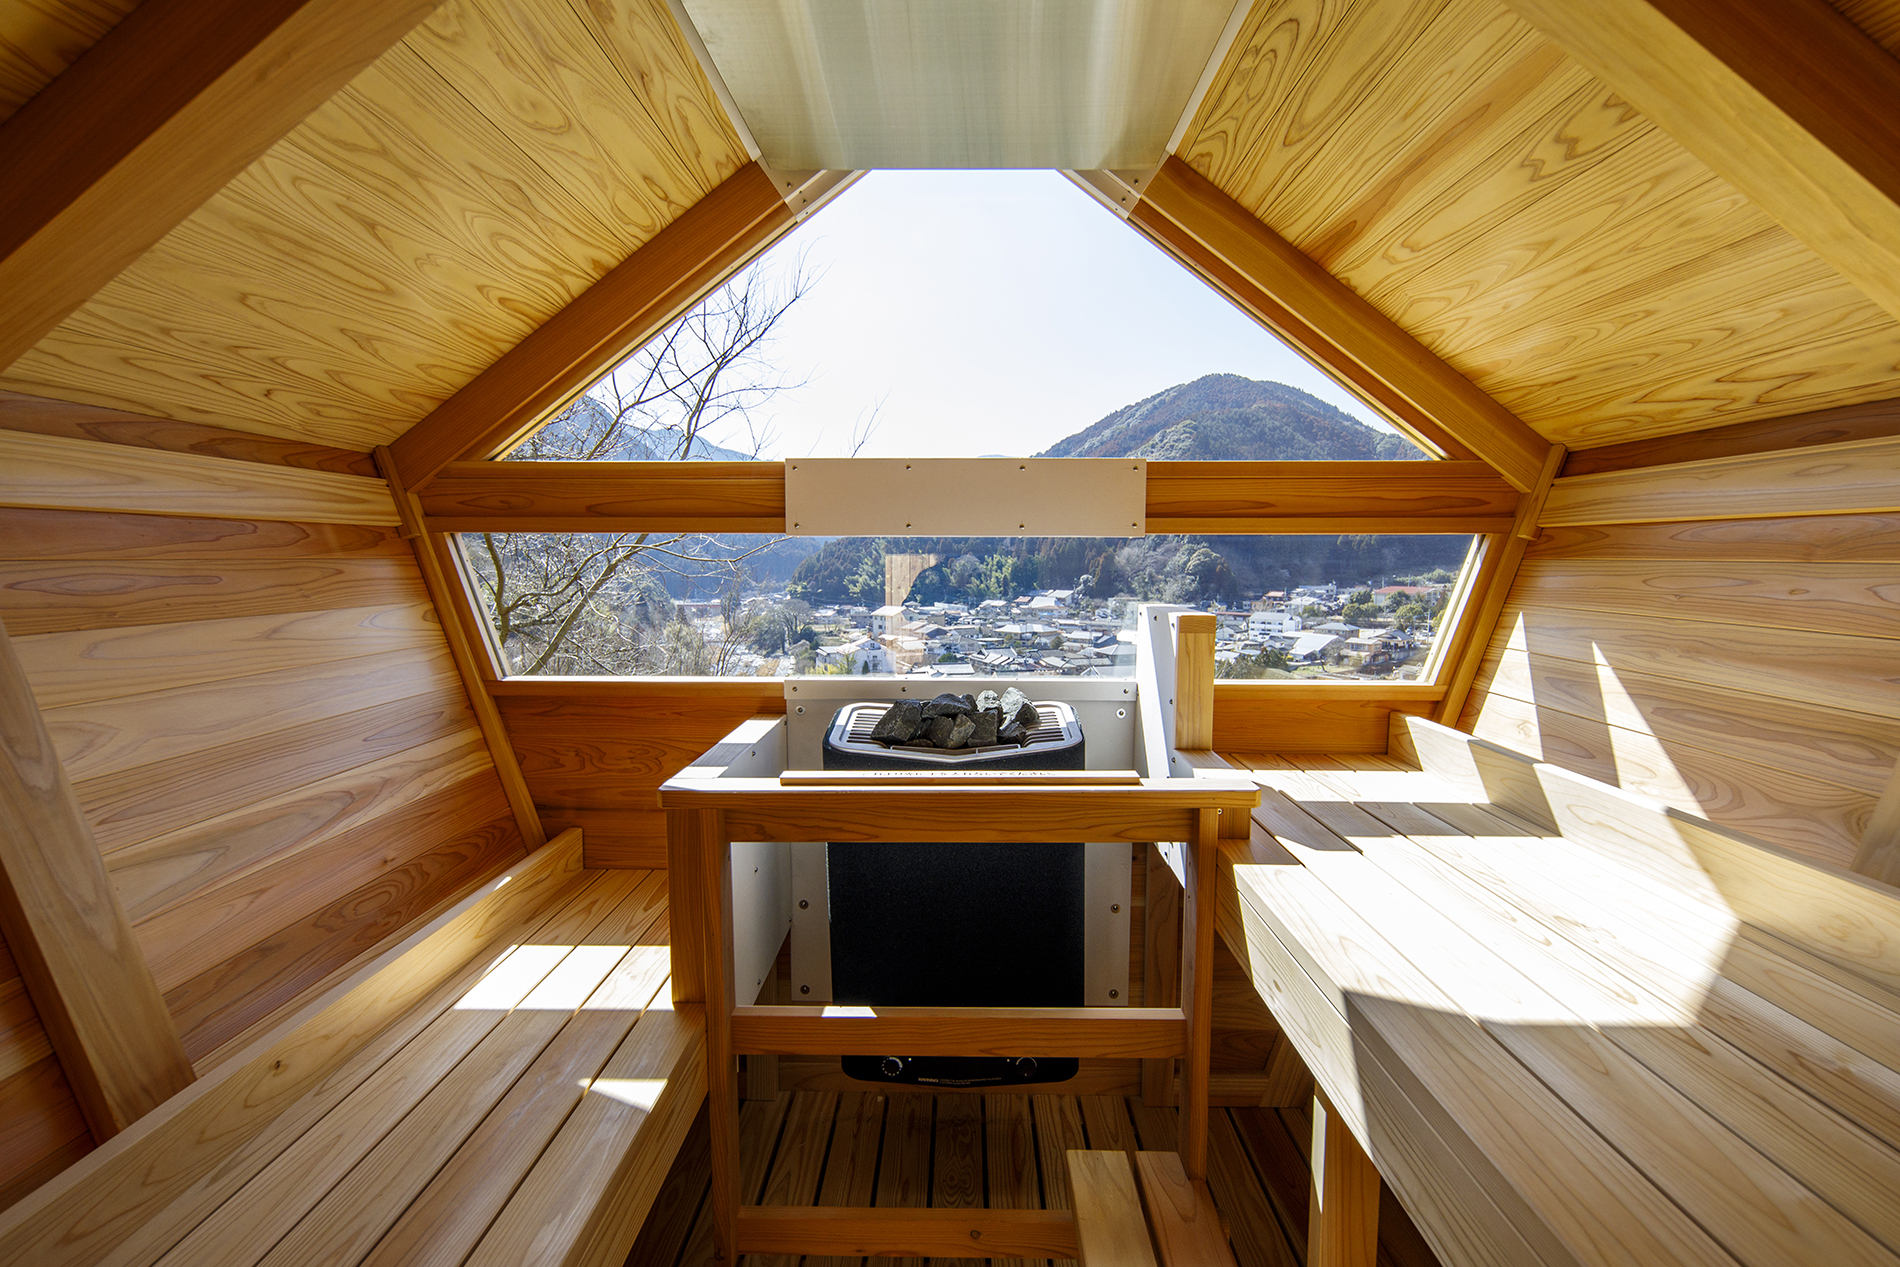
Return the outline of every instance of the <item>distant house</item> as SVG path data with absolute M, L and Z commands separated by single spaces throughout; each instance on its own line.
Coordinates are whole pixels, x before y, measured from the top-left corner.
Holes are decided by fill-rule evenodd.
M 871 629 L 874 634 L 881 636 L 896 635 L 904 626 L 904 609 L 900 606 L 888 605 L 871 612 Z
M 1288 651 L 1289 659 L 1294 662 L 1311 663 L 1319 660 L 1330 650 L 1342 641 L 1336 634 L 1313 631 L 1300 634 L 1293 642 Z

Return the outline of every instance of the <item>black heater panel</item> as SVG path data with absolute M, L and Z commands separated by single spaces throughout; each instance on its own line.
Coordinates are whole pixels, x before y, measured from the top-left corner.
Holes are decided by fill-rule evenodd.
M 1084 846 L 1079 843 L 944 843 L 832 842 L 828 848 L 833 994 L 838 1004 L 902 1006 L 1076 1007 L 1084 1004 Z M 1076 1060 L 874 1056 L 845 1056 L 844 1072 L 859 1079 L 965 1086 L 1066 1080 L 1076 1073 Z

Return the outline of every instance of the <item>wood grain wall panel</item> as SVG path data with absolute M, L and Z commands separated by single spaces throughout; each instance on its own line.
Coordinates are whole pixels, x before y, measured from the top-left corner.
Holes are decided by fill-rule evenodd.
M 73 402 L 0 392 L 0 428 L 143 448 L 374 477 L 379 475 L 371 454 L 296 441 L 276 440 L 240 431 L 147 416 Z
M 293 922 L 235 957 L 165 993 L 188 1054 L 196 1061 L 211 1053 L 392 933 L 453 896 L 474 877 L 525 853 L 512 816 L 504 815 L 476 834 L 439 844 L 400 867 L 392 868 L 341 898 Z
M 16 510 L 1 516 L 0 611 L 41 632 L 17 639 L 44 718 L 145 951 L 193 1059 L 201 1059 L 487 869 L 524 849 L 407 543 L 383 527 Z M 59 1103 L 57 1060 L 35 1046 L 35 1022 L 8 993 L 11 963 L 0 966 L 0 1196 L 11 1182 L 30 1187 L 76 1158 L 57 1123 L 74 1115 L 69 1096 Z
M 132 8 L 137 0 L 35 0 L 29 3 L 13 3 L 0 10 L 0 119 L 4 119 L 53 79 L 96 42 Z
M 92 1138 L 57 1059 L 50 1056 L 0 1082 L 0 1207 L 7 1206 L 93 1148 Z
M 1578 773 L 1654 798 L 1830 864 L 1845 867 L 1851 865 L 1877 796 L 1792 774 L 1777 766 L 1746 762 L 1719 751 L 1664 742 L 1654 734 L 1604 725 L 1552 709 L 1498 695 L 1472 697 L 1465 720 L 1474 733 Z
M 1570 452 L 1559 475 L 1565 477 L 1650 466 L 1900 435 L 1900 401 L 1882 400 L 1839 408 L 1602 446 Z
M 1394 710 L 1423 716 L 1432 714 L 1444 692 L 1438 687 L 1393 684 L 1288 686 L 1265 684 L 1216 683 L 1214 721 L 1214 749 L 1220 752 L 1336 752 L 1385 753 L 1387 739 L 1377 732 Z
M 1900 712 L 1900 647 L 1891 639 L 1785 631 L 1661 617 L 1645 617 L 1606 612 L 1523 607 L 1507 604 L 1487 656 L 1493 660 L 1508 647 L 1585 663 L 1603 662 L 1620 672 L 1631 669 L 1655 676 L 1694 682 L 1718 689 L 1739 688 L 1756 694 L 1851 711 Z
M 1900 552 L 1900 517 L 1873 514 L 1545 528 L 1528 553 L 1459 724 L 1482 737 L 1745 831 L 1831 864 L 1849 866 L 1900 754 L 1900 628 L 1892 610 Z
M 427 597 L 413 565 L 405 567 L 399 559 L 370 559 L 202 561 L 174 560 L 147 562 L 76 560 L 47 563 L 0 559 L 0 618 L 19 635 L 142 626 L 421 601 Z
M 1833 7 L 1851 20 L 1872 38 L 1892 52 L 1900 53 L 1900 4 L 1892 0 L 1828 0 Z
M 1486 662 L 1474 689 L 1580 718 L 1593 724 L 1653 735 L 1665 744 L 1717 750 L 1758 765 L 1774 765 L 1792 775 L 1835 783 L 1878 797 L 1900 755 L 1900 718 L 1816 706 L 1748 691 L 1739 684 L 1725 689 L 1512 649 Z
M 1610 611 L 1668 618 L 1681 617 L 1753 627 L 1900 638 L 1900 577 L 1890 565 L 1826 563 L 1781 566 L 1758 562 L 1710 564 L 1691 559 L 1602 561 L 1571 559 L 1555 566 L 1529 561 L 1521 568 L 1514 593 L 1518 601 L 1533 606 Z
M 271 736 L 390 701 L 454 691 L 460 683 L 439 649 L 425 646 L 231 678 L 217 678 L 198 684 L 42 710 L 46 725 L 70 777 L 81 783 L 133 767 L 167 762 L 225 744 L 257 743 Z
M 276 933 L 287 913 L 320 910 L 392 868 L 405 865 L 438 842 L 482 834 L 509 810 L 493 772 L 484 772 L 438 791 L 393 814 L 320 843 L 228 883 L 207 886 L 183 902 L 134 926 L 161 990 L 171 990 Z
M 9 369 L 7 384 L 23 392 L 362 452 L 395 438 L 672 221 L 747 158 L 661 1 L 573 5 L 564 0 L 460 0 L 437 11 Z
M 1540 561 L 1600 559 L 1604 560 L 1693 558 L 1699 562 L 1761 561 L 1775 563 L 1835 562 L 1900 563 L 1900 515 L 1827 516 L 1775 519 L 1723 520 L 1641 524 L 1622 524 L 1542 528 L 1526 557 Z
M 361 655 L 441 646 L 441 631 L 433 609 L 422 603 L 192 622 L 188 625 L 161 625 L 21 637 L 14 642 L 43 709 L 203 683 L 286 668 L 311 667 L 333 662 L 344 649 Z
M 105 857 L 127 912 L 136 921 L 173 905 L 209 884 L 234 878 L 351 828 L 369 822 L 492 766 L 480 732 L 472 728 L 277 795 L 198 824 L 124 845 Z
M 411 558 L 411 550 L 394 528 L 262 520 L 214 519 L 162 515 L 0 507 L 0 558 L 39 560 L 121 560 L 162 561 L 174 559 L 216 560 L 326 558 Z
M 1894 397 L 1900 388 L 1900 326 L 1655 126 L 1494 0 L 1267 0 L 1253 9 L 1178 152 L 1191 165 L 1549 439 L 1582 448 Z
M 277 795 L 450 737 L 465 737 L 474 722 L 465 692 L 449 687 L 434 695 L 396 699 L 370 708 L 252 739 L 241 740 L 75 783 L 75 790 L 101 849 L 107 852 L 262 802 Z

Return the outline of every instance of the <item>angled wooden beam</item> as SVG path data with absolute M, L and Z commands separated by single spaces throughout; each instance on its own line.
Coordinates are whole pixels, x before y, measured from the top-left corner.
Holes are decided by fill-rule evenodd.
M 1507 4 L 1829 263 L 1890 314 L 1900 318 L 1900 110 L 1900 62 L 1823 0 L 1507 0 Z
M 429 14 L 440 0 L 146 0 L 0 127 L 0 294 L 0 369 L 12 363 Z
M 1322 1092 L 1316 1091 L 1312 1107 L 1311 1178 L 1307 1246 L 1307 1267 L 1374 1267 L 1377 1259 L 1377 1237 L 1381 1179 L 1379 1173 L 1346 1124 Z
M 1446 688 L 1435 717 L 1446 726 L 1456 727 L 1527 549 L 1536 536 L 1539 519 L 1565 456 L 1564 446 L 1552 445 L 1548 451 L 1534 487 L 1522 498 L 1512 532 L 1486 537 L 1484 558 L 1453 622 L 1453 645 L 1438 666 L 1438 679 Z
M 380 466 L 389 473 L 390 490 L 401 518 L 403 535 L 410 538 L 426 588 L 434 606 L 453 661 L 464 686 L 526 848 L 533 852 L 548 840 L 498 708 L 488 688 L 494 670 L 485 646 L 475 641 L 462 611 L 472 602 L 451 557 L 452 546 L 444 537 L 425 531 L 415 495 L 403 486 L 387 446 L 381 446 L 374 452 Z
M 1533 488 L 1550 443 L 1379 311 L 1178 158 L 1169 157 L 1150 180 L 1148 188 L 1128 212 L 1128 220 L 1299 351 L 1355 389 L 1415 439 L 1446 457 L 1484 460 L 1520 492 Z
M 1900 886 L 1900 765 L 1897 765 L 1865 828 L 1852 868 L 1861 874 L 1887 884 Z
M 95 1139 L 103 1143 L 194 1081 L 192 1068 L 43 722 L 29 683 L 4 628 L 0 626 L 0 924 L 43 1025 Z
M 736 172 L 389 446 L 405 485 L 420 492 L 452 461 L 490 458 L 513 447 L 554 410 L 586 388 L 632 350 L 656 334 L 794 226 L 798 220 L 773 178 L 755 161 Z

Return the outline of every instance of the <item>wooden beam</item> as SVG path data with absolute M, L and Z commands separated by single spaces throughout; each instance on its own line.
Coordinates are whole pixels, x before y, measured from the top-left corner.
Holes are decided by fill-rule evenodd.
M 405 535 L 410 538 L 420 570 L 454 664 L 468 694 L 472 708 L 526 847 L 531 851 L 542 847 L 547 838 L 510 740 L 487 684 L 493 672 L 483 673 L 489 662 L 485 650 L 478 651 L 459 609 L 469 602 L 459 570 L 450 573 L 443 564 L 449 546 L 446 540 L 425 532 L 415 495 L 403 485 L 388 448 L 380 445 L 375 455 L 386 472 Z
M 1145 845 L 1146 871 L 1143 962 L 1145 1007 L 1178 1007 L 1180 1003 L 1182 892 L 1180 881 L 1165 859 L 1160 844 Z M 1150 1106 L 1177 1104 L 1175 1061 L 1171 1058 L 1156 1058 L 1142 1062 L 1142 1099 Z
M 746 841 L 871 840 L 930 841 L 1013 841 L 1076 838 L 1106 841 L 1188 840 L 1194 833 L 1201 808 L 1249 812 L 1259 801 L 1259 789 L 1250 783 L 1151 779 L 1138 786 L 1057 787 L 965 786 L 947 780 L 943 786 L 857 787 L 783 787 L 777 779 L 740 778 L 697 780 L 675 777 L 659 788 L 662 809 L 723 809 L 733 838 Z
M 400 522 L 382 479 L 327 470 L 314 470 L 112 444 L 64 436 L 0 430 L 0 467 L 8 476 L 0 486 L 0 506 L 135 513 L 227 519 L 270 520 L 386 526 Z
M 78 402 L 0 391 L 0 429 L 279 466 L 381 478 L 370 453 L 189 422 L 138 414 Z
M 0 127 L 0 284 L 8 302 L 0 312 L 0 369 L 10 365 L 436 8 L 436 0 L 151 0 L 140 5 Z
M 1188 1025 L 1180 1008 L 850 1008 L 795 1006 L 738 1006 L 731 1011 L 731 1047 L 736 1054 L 873 1055 L 896 1051 L 926 1051 L 945 1056 L 1168 1057 L 1183 1055 L 1189 1047 Z
M 1147 533 L 1477 533 L 1509 530 L 1520 495 L 1486 465 L 1477 461 L 1393 462 L 1150 462 L 1147 469 Z M 785 532 L 784 467 L 781 462 L 457 462 L 449 463 L 419 495 L 431 531 Z
M 1485 463 L 1476 461 L 1199 462 L 1153 461 L 1147 468 L 1147 531 L 1151 534 L 1198 533 L 1474 533 L 1506 530 L 1517 508 L 1518 492 Z
M 1507 0 L 1507 4 L 1830 264 L 1889 314 L 1900 318 L 1900 112 L 1900 62 L 1824 0 L 1551 0 Z
M 1315 1091 L 1312 1110 L 1311 1179 L 1307 1244 L 1307 1267 L 1374 1267 L 1376 1262 L 1380 1184 L 1380 1174 L 1323 1092 Z
M 1184 841 L 1183 857 L 1187 865 L 1184 889 L 1181 999 L 1188 1024 L 1187 1047 L 1181 1063 L 1179 1150 L 1184 1169 L 1191 1180 L 1207 1179 L 1209 1091 L 1213 1018 L 1214 947 L 1218 909 L 1217 878 L 1218 821 L 1214 809 L 1200 809 L 1194 832 Z
M 389 446 L 406 485 L 420 490 L 452 461 L 490 458 L 515 446 L 549 415 L 593 382 L 631 351 L 655 335 L 795 225 L 797 220 L 772 180 L 755 161 L 736 172 Z
M 1483 460 L 1520 492 L 1533 488 L 1549 443 L 1393 322 L 1177 157 L 1165 161 L 1127 218 L 1304 355 L 1354 389 L 1425 446 L 1447 457 Z
M 1556 473 L 1560 469 L 1566 452 L 1560 444 L 1547 448 L 1537 481 L 1521 500 L 1512 532 L 1488 538 L 1479 573 L 1453 626 L 1457 645 L 1440 667 L 1440 678 L 1446 689 L 1436 714 L 1439 722 L 1455 727 L 1492 639 L 1492 634 L 1504 608 L 1530 542 L 1536 537 L 1539 515 L 1545 511 Z
M 95 1139 L 102 1143 L 193 1082 L 194 1073 L 42 719 L 24 670 L 0 626 L 0 925 L 37 1011 Z
M 968 1256 L 973 1251 L 1001 1258 L 1017 1257 L 1071 1259 L 1077 1256 L 1075 1221 L 1069 1210 L 935 1209 L 816 1207 L 745 1207 L 738 1211 L 738 1249 L 745 1253 L 862 1257 Z

